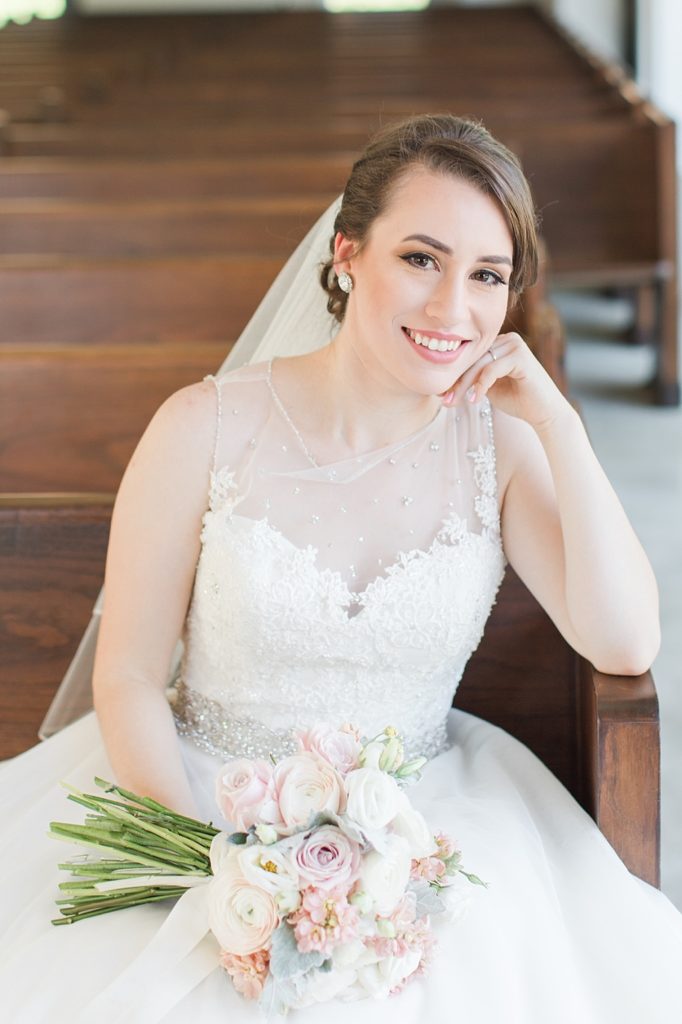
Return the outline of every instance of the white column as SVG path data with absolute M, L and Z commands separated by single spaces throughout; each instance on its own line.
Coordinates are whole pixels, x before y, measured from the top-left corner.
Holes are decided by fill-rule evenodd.
M 656 105 L 682 125 L 682 61 L 680 57 L 680 49 L 682 45 L 682 4 L 677 0 L 639 0 L 638 9 L 637 43 L 638 59 L 638 83 L 641 89 Z

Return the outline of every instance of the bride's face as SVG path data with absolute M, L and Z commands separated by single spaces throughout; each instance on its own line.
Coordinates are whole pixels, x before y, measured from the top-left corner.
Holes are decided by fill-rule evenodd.
M 512 238 L 503 213 L 494 200 L 460 178 L 415 167 L 396 186 L 384 213 L 373 223 L 365 243 L 357 253 L 353 242 L 337 235 L 336 247 L 337 271 L 348 270 L 355 283 L 349 298 L 342 333 L 347 336 L 367 370 L 384 381 L 423 395 L 444 393 L 491 345 L 500 331 L 507 309 L 513 249 Z

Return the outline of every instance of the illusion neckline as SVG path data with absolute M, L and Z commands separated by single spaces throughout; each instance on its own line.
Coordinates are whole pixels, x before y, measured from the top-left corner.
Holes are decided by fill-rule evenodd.
M 288 412 L 272 380 L 272 366 L 278 357 L 272 357 L 267 363 L 266 381 L 276 407 L 282 418 L 289 427 L 296 438 L 300 448 L 313 468 L 320 470 L 327 470 L 333 467 L 352 462 L 356 463 L 365 459 L 376 457 L 378 454 L 398 451 L 423 435 L 431 428 L 446 414 L 452 411 L 442 404 L 430 421 L 403 439 L 391 442 L 358 454 L 349 455 L 331 462 L 321 463 L 317 461 L 308 448 L 298 428 Z

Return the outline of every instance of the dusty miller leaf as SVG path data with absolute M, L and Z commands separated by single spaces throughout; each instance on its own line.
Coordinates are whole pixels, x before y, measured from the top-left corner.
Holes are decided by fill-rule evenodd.
M 272 934 L 270 950 L 270 970 L 272 975 L 279 980 L 291 978 L 312 968 L 316 968 L 321 966 L 325 958 L 321 952 L 315 951 L 307 953 L 301 953 L 297 946 L 294 930 L 290 925 L 283 921 Z
M 416 911 L 417 917 L 445 912 L 446 906 L 438 891 L 427 883 L 416 886 L 414 889 L 416 897 Z

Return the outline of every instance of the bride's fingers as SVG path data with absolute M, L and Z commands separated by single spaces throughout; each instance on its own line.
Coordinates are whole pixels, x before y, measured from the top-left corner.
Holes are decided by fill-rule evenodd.
M 513 347 L 507 344 L 498 344 L 489 349 L 486 355 L 491 358 L 485 360 L 476 375 L 476 379 L 468 386 L 465 392 L 466 399 L 473 403 L 481 401 L 496 382 L 501 379 L 510 375 L 515 366 L 515 361 Z
M 485 388 L 479 392 L 480 382 L 487 368 L 492 371 L 495 366 L 507 353 L 508 346 L 496 339 L 495 343 L 456 381 L 452 388 L 442 395 L 443 403 L 448 406 L 458 403 L 466 398 L 471 401 L 479 401 L 487 391 L 494 381 L 508 372 L 508 368 L 501 373 L 495 373 Z

